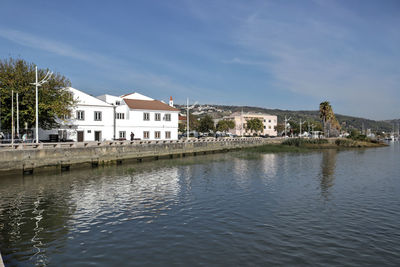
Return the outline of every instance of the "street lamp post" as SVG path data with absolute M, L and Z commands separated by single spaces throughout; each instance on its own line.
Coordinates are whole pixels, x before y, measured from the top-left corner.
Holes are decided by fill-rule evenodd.
M 14 144 L 14 90 L 12 90 L 12 98 L 11 102 L 12 106 L 11 113 L 11 144 Z
M 16 135 L 19 139 L 19 106 L 18 91 L 16 94 L 16 113 L 17 111 L 16 118 Z
M 45 76 L 41 81 L 38 81 L 38 75 L 37 66 L 35 66 L 35 73 L 36 79 L 35 83 L 30 83 L 34 85 L 35 85 L 35 104 L 36 108 L 35 113 L 35 126 L 36 130 L 35 131 L 35 135 L 36 143 L 40 142 L 39 141 L 38 126 L 39 124 L 38 119 L 39 121 L 38 114 L 38 87 L 41 86 L 48 81 L 51 77 L 53 73 L 48 71 Z
M 287 136 L 287 125 L 288 121 L 292 118 L 290 116 L 287 120 L 287 118 L 285 115 L 285 126 L 284 124 L 285 128 L 284 126 L 285 139 Z
M 189 139 L 189 133 L 190 135 L 189 130 L 189 110 L 193 108 L 197 103 L 196 101 L 192 106 L 189 107 L 189 98 L 187 98 L 187 139 Z
M 301 118 L 300 120 L 300 125 L 299 123 L 300 129 L 300 137 L 302 137 L 302 124 L 306 123 L 304 121 L 302 122 Z

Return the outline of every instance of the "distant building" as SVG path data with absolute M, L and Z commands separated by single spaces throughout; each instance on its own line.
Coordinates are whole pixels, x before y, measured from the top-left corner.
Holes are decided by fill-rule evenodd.
M 259 134 L 264 135 L 273 136 L 277 136 L 276 125 L 277 127 L 277 116 L 273 115 L 266 114 L 248 113 L 235 112 L 230 115 L 223 118 L 223 119 L 232 120 L 235 122 L 235 128 L 230 130 L 229 132 L 235 135 L 241 136 L 245 135 L 249 135 L 253 134 L 247 129 L 247 121 L 251 119 L 255 119 L 255 118 L 259 119 L 263 122 L 264 130 Z
M 69 118 L 57 119 L 60 125 L 59 129 L 45 130 L 41 130 L 39 134 L 41 140 L 50 140 L 51 135 L 58 135 L 60 139 L 64 139 L 81 142 L 86 141 L 122 140 L 131 138 L 131 132 L 135 139 L 150 140 L 178 140 L 178 120 L 179 110 L 173 107 L 173 101 L 171 96 L 169 104 L 151 98 L 138 93 L 133 93 L 120 96 L 115 96 L 106 94 L 98 97 L 94 97 L 74 88 L 68 88 L 78 103 L 73 107 L 72 116 Z

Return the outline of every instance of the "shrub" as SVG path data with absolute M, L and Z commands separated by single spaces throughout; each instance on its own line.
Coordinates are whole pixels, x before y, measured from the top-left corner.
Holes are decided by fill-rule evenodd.
M 295 138 L 293 139 L 288 139 L 282 142 L 283 145 L 294 146 L 300 147 L 301 146 L 309 144 L 318 145 L 325 144 L 329 143 L 327 139 L 307 139 L 299 138 Z
M 349 139 L 337 139 L 335 142 L 335 143 L 337 146 L 348 147 L 352 147 L 357 145 L 357 142 L 353 140 Z

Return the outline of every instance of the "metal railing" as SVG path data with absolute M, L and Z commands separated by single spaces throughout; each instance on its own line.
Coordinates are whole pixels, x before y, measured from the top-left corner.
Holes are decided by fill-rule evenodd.
M 237 141 L 247 142 L 249 141 L 253 142 L 256 141 L 260 142 L 267 139 L 259 137 L 241 137 L 229 138 L 223 137 L 225 138 L 214 138 L 200 139 L 160 140 L 145 140 L 123 141 L 105 141 L 99 142 L 95 141 L 81 142 L 70 142 L 36 143 L 24 143 L 4 144 L 0 144 L 0 151 L 4 150 L 8 150 L 25 149 L 27 150 L 38 149 L 70 148 L 98 147 L 115 146 L 125 146 L 140 145 L 163 144 L 169 144 L 192 143 L 217 143 Z

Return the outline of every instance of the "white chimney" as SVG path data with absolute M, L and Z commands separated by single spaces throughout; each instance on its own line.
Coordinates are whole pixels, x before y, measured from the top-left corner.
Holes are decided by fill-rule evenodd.
M 173 107 L 173 100 L 172 95 L 171 97 L 170 95 L 169 106 Z

